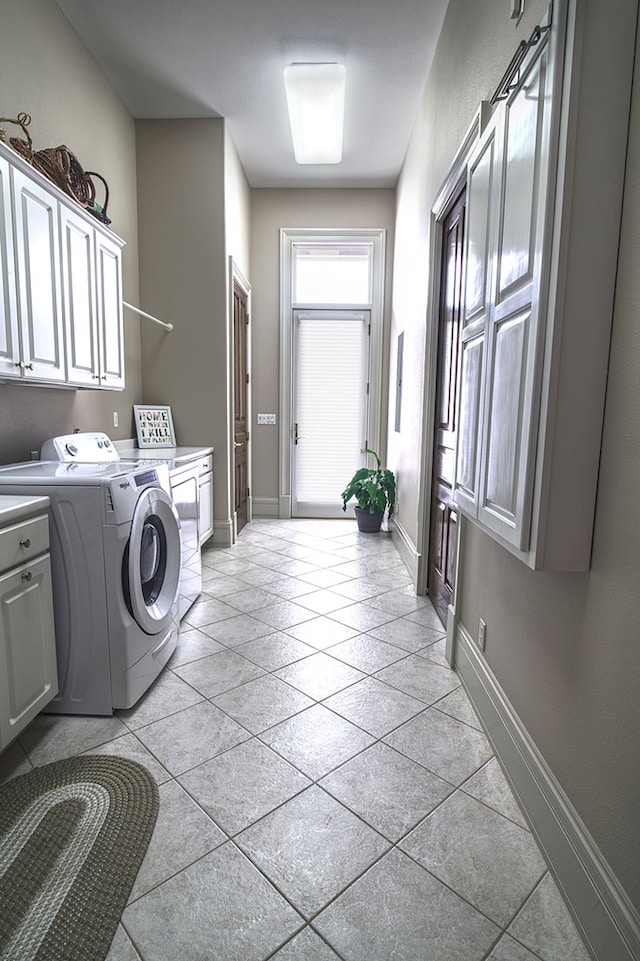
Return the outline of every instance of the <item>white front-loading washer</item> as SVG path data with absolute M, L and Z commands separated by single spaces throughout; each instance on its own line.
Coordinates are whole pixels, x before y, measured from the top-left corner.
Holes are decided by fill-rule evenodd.
M 0 493 L 46 494 L 49 498 L 52 576 L 59 692 L 45 711 L 68 714 L 109 715 L 116 709 L 132 707 L 161 671 L 176 647 L 178 636 L 177 594 L 180 569 L 180 525 L 171 497 L 167 465 L 123 465 L 117 461 L 98 463 L 63 463 L 43 460 L 0 467 Z
M 199 495 L 200 469 L 199 459 L 193 457 L 200 452 L 197 448 L 152 449 L 148 451 L 136 449 L 128 450 L 123 454 L 103 431 L 73 433 L 52 438 L 42 445 L 41 460 L 53 460 L 67 463 L 80 462 L 119 462 L 122 467 L 154 466 L 159 462 L 168 465 L 171 497 L 180 521 L 181 561 L 177 603 L 179 620 L 181 620 L 202 592 L 202 567 L 200 537 L 200 499 Z

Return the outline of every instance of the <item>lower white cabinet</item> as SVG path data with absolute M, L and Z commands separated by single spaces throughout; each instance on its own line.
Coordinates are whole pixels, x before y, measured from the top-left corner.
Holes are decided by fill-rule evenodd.
M 202 546 L 213 534 L 213 464 L 212 455 L 207 455 L 200 460 L 199 486 L 200 507 L 199 510 L 200 532 L 200 542 Z
M 4 509 L 0 511 L 0 750 L 4 749 L 48 703 L 58 692 L 47 513 L 42 513 L 41 498 L 29 498 L 34 508 L 21 509 L 19 520 L 13 514 L 11 523 L 3 522 Z M 20 499 L 0 497 L 0 509 L 7 502 Z

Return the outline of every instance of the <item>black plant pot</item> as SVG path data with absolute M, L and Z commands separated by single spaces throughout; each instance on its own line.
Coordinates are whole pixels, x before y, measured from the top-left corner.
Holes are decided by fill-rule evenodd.
M 381 525 L 385 512 L 381 510 L 371 513 L 358 507 L 354 508 L 359 532 L 367 533 L 376 533 L 380 531 Z

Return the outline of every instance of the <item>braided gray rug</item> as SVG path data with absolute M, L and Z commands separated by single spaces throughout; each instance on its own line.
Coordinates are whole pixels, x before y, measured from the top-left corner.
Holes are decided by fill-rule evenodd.
M 143 766 L 125 758 L 91 755 L 55 762 L 16 778 L 0 787 L 0 961 L 104 961 L 152 834 L 158 811 L 158 792 L 155 780 Z

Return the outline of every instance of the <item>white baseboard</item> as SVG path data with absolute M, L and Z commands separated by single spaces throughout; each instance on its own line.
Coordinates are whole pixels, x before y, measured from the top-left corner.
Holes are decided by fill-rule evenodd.
M 214 544 L 219 546 L 228 547 L 233 544 L 233 525 L 232 518 L 224 521 L 215 521 L 212 539 Z
M 392 536 L 392 540 L 400 556 L 411 575 L 414 585 L 416 584 L 418 572 L 419 556 L 413 543 L 400 522 L 393 516 L 389 525 Z
M 455 640 L 455 666 L 488 734 L 496 753 L 583 939 L 595 961 L 637 961 L 640 957 L 640 917 L 506 697 L 482 654 L 463 625 L 458 622 Z
M 252 517 L 259 518 L 279 518 L 279 500 L 277 497 L 269 498 L 252 497 Z

